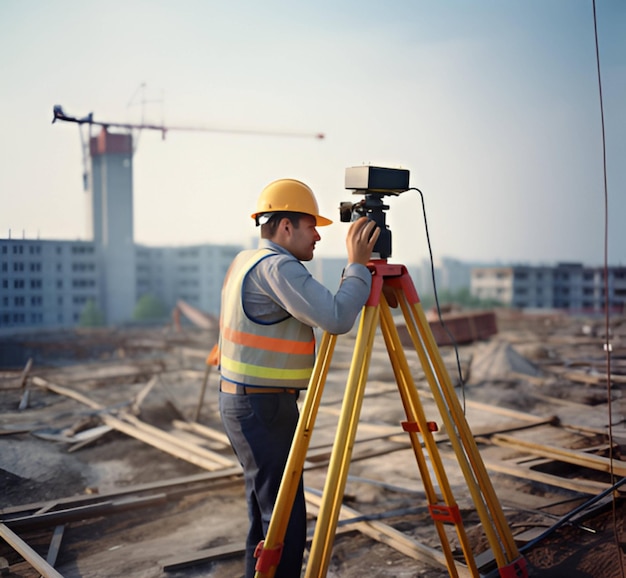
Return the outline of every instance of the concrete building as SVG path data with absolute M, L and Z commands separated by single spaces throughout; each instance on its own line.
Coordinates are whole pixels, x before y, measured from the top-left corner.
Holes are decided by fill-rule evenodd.
M 71 326 L 76 324 L 87 303 L 91 300 L 97 303 L 101 303 L 101 288 L 99 263 L 95 245 L 89 242 L 14 240 L 0 240 L 0 327 L 40 327 Z
M 448 257 L 442 257 L 435 262 L 434 266 L 434 270 L 437 292 L 444 291 L 454 292 L 470 286 L 472 264 Z M 430 260 L 424 259 L 419 266 L 413 267 L 408 266 L 411 275 L 417 290 L 420 295 L 425 296 L 434 294 L 433 280 L 432 282 L 433 270 Z
M 195 245 L 182 247 L 152 247 L 136 246 L 137 279 L 136 300 L 146 294 L 154 295 L 169 308 L 173 308 L 178 300 L 182 300 L 203 311 L 215 315 L 219 315 L 222 284 L 229 266 L 241 247 L 232 245 Z
M 575 312 L 598 313 L 603 311 L 607 302 L 611 310 L 623 311 L 626 300 L 626 267 L 618 266 L 608 267 L 608 301 L 605 297 L 605 273 L 603 267 L 588 267 L 578 263 L 561 263 L 554 266 L 534 266 L 524 265 L 493 267 L 479 267 L 472 269 L 470 290 L 472 295 L 483 300 L 491 299 L 512 307 L 524 309 L 545 308 L 566 310 Z
M 131 318 L 136 298 L 136 279 L 133 222 L 132 139 L 130 134 L 113 134 L 104 129 L 98 135 L 90 139 L 91 180 L 88 192 L 90 217 L 88 221 L 88 236 L 92 238 L 98 260 L 100 291 L 100 305 L 108 324 L 118 324 Z
M 0 328 L 39 328 L 70 327 L 78 324 L 85 307 L 91 300 L 109 326 L 130 321 L 137 302 L 142 295 L 153 294 L 168 308 L 173 308 L 179 298 L 202 310 L 215 315 L 219 313 L 220 290 L 227 269 L 240 246 L 201 245 L 186 247 L 151 247 L 135 245 L 133 226 L 132 138 L 130 134 L 116 134 L 103 130 L 89 141 L 90 173 L 88 177 L 87 230 L 89 241 L 72 241 L 0 239 Z

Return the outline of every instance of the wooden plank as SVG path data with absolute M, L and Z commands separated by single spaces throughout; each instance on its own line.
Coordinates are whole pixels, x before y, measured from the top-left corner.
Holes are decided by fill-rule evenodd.
M 135 396 L 133 401 L 131 405 L 131 410 L 133 414 L 138 415 L 140 411 L 140 407 L 146 397 L 156 384 L 158 381 L 158 376 L 154 375 L 148 382 Z
M 499 460 L 491 460 L 483 455 L 482 460 L 488 471 L 505 474 L 525 480 L 531 480 L 558 488 L 568 489 L 575 492 L 594 495 L 610 487 L 609 483 L 598 482 L 589 480 L 572 479 L 533 470 L 527 467 L 520 466 L 515 463 L 507 462 Z M 439 455 L 451 460 L 457 460 L 456 456 L 453 452 L 441 451 Z
M 61 545 L 64 531 L 65 527 L 64 525 L 59 525 L 55 527 L 55 528 L 48 551 L 46 559 L 47 563 L 54 567 L 56 562 Z
M 211 460 L 221 466 L 230 467 L 236 464 L 233 458 L 227 457 L 208 449 L 187 442 L 177 437 L 172 434 L 149 424 L 127 413 L 122 413 L 121 416 L 124 422 L 128 422 L 137 428 L 159 439 L 168 444 L 172 444 L 180 447 L 183 452 L 189 451 L 194 452 L 208 460 Z
M 21 374 L 20 379 L 20 387 L 21 389 L 25 389 L 28 377 L 29 374 L 32 368 L 33 363 L 33 359 L 29 358 Z
M 622 477 L 626 476 L 626 463 L 620 460 L 611 459 L 578 450 L 574 450 L 546 444 L 541 444 L 521 439 L 505 434 L 497 434 L 490 438 L 493 444 L 519 449 L 535 455 L 569 463 L 596 470 L 614 474 Z
M 133 494 L 137 494 L 142 492 L 175 490 L 185 486 L 197 484 L 203 491 L 207 489 L 206 482 L 218 482 L 234 476 L 240 477 L 242 469 L 238 466 L 227 470 L 212 472 L 205 472 L 198 474 L 176 478 L 170 480 L 153 482 L 129 486 L 100 494 L 91 496 L 82 495 L 60 498 L 51 502 L 38 502 L 8 507 L 0 510 L 0 516 L 23 513 L 31 511 L 46 511 L 52 506 L 86 504 Z
M 0 536 L 17 552 L 34 568 L 45 578 L 63 578 L 63 576 L 50 565 L 29 546 L 4 524 L 0 522 Z
M 171 557 L 160 563 L 164 572 L 172 572 L 197 564 L 215 560 L 226 559 L 241 555 L 245 552 L 245 544 L 230 544 L 213 548 L 204 549 L 190 554 L 185 554 Z
M 117 501 L 107 501 L 60 510 L 51 511 L 10 519 L 3 519 L 2 523 L 13 529 L 22 529 L 45 528 L 51 525 L 102 516 L 113 513 L 164 504 L 167 500 L 167 496 L 162 493 L 150 496 L 134 498 L 124 498 Z
M 32 358 L 29 358 L 24 368 L 20 377 L 20 388 L 23 392 L 21 398 L 18 408 L 19 412 L 27 408 L 29 404 L 30 396 L 30 390 L 26 387 L 28 376 L 33 364 Z
M 104 422 L 119 431 L 137 439 L 177 458 L 182 459 L 209 471 L 217 470 L 224 467 L 234 466 L 234 461 L 226 459 L 221 456 L 219 460 L 215 459 L 215 453 L 208 450 L 187 444 L 187 447 L 183 447 L 181 441 L 168 434 L 157 428 L 148 429 L 147 425 L 138 428 L 135 424 L 131 424 L 107 414 L 101 416 Z
M 543 423 L 546 420 L 552 420 L 557 418 L 553 416 L 541 417 L 528 413 L 489 404 L 468 399 L 466 399 L 464 404 L 468 407 L 511 418 L 532 423 L 539 424 Z M 431 391 L 424 391 L 420 389 L 419 394 L 429 398 L 430 399 L 435 399 Z
M 133 378 L 140 375 L 151 375 L 163 372 L 164 366 L 162 362 L 136 360 L 136 361 L 125 363 L 121 360 L 114 363 L 93 364 L 85 364 L 70 366 L 54 370 L 54 375 L 67 384 L 79 382 L 94 383 L 109 380 Z
M 444 553 L 421 543 L 411 538 L 390 526 L 379 521 L 360 521 L 353 524 L 354 528 L 373 539 L 387 545 L 411 558 L 428 563 L 437 567 L 447 567 Z M 339 519 L 345 519 L 361 517 L 361 513 L 342 504 L 339 515 Z M 317 508 L 321 506 L 322 497 L 309 490 L 305 490 L 305 495 L 307 502 Z M 471 574 L 467 566 L 455 561 L 455 566 L 460 578 L 470 578 Z
M 558 375 L 563 378 L 575 382 L 590 385 L 607 385 L 607 372 L 588 373 L 583 371 L 573 371 L 567 367 L 562 367 L 562 363 L 559 366 L 551 368 L 551 372 Z M 616 374 L 611 373 L 610 378 L 612 384 L 622 384 L 626 383 L 626 375 Z
M 185 443 L 164 431 L 143 422 L 127 413 L 124 420 L 102 412 L 100 416 L 105 424 L 158 449 L 176 457 L 208 470 L 214 470 L 235 465 L 234 460 L 227 458 L 209 450 Z M 63 387 L 35 376 L 33 383 L 38 386 L 76 400 L 96 410 L 102 411 L 104 407 L 76 391 Z

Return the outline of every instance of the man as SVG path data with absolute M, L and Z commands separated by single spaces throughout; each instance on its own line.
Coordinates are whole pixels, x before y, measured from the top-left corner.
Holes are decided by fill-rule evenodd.
M 337 335 L 348 332 L 369 295 L 372 277 L 366 266 L 380 232 L 373 221 L 363 218 L 351 224 L 346 239 L 348 264 L 344 270 L 340 287 L 334 295 L 314 279 L 301 262 L 312 260 L 316 243 L 321 239 L 316 227 L 329 225 L 332 221 L 321 216 L 312 190 L 302 182 L 283 178 L 270 184 L 261 192 L 253 218 L 262 231 L 259 249 L 240 252 L 229 269 L 222 292 L 220 343 L 220 411 L 225 429 L 234 450 L 243 467 L 250 525 L 246 541 L 246 578 L 253 578 L 255 573 L 254 550 L 265 537 L 298 420 L 297 400 L 300 391 L 307 387 L 314 363 L 315 344 L 313 326 Z M 296 578 L 300 576 L 306 539 L 306 513 L 301 479 L 286 533 L 283 551 L 275 574 L 275 578 Z

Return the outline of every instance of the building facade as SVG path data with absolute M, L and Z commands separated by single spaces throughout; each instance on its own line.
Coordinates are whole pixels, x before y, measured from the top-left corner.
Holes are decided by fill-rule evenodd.
M 101 300 L 101 288 L 99 262 L 95 245 L 89 242 L 14 240 L 0 240 L 0 327 L 48 327 L 76 325 L 87 303 L 91 300 L 98 304 Z
M 117 325 L 131 321 L 135 306 L 143 295 L 150 294 L 158 298 L 166 308 L 173 309 L 178 300 L 183 300 L 197 308 L 214 315 L 219 313 L 221 288 L 225 274 L 234 256 L 242 248 L 237 246 L 201 245 L 185 247 L 151 247 L 134 245 L 132 163 L 133 147 L 131 135 L 111 133 L 104 129 L 89 141 L 90 172 L 87 176 L 87 235 L 90 241 L 73 241 L 0 239 L 0 329 L 71 327 L 77 325 L 86 307 L 91 301 L 107 325 Z
M 522 265 L 498 267 L 477 267 L 472 269 L 470 290 L 472 295 L 483 300 L 494 300 L 504 305 L 522 309 L 558 309 L 586 313 L 602 313 L 607 305 L 613 311 L 623 311 L 626 301 L 626 267 L 612 266 L 607 268 L 608 299 L 605 290 L 605 267 L 590 267 L 577 263 L 561 263 L 554 266 L 536 266 Z
M 107 279 L 113 284 L 118 277 L 116 269 L 108 270 L 94 242 L 77 241 L 0 239 L 0 328 L 47 328 L 76 326 L 89 302 L 93 302 L 108 325 L 113 325 L 131 321 L 135 305 L 143 295 L 149 294 L 158 298 L 166 308 L 173 309 L 179 299 L 205 312 L 215 315 L 219 315 L 221 287 L 227 270 L 241 246 L 202 245 L 183 247 L 157 247 L 133 246 L 132 296 L 126 297 L 127 288 L 121 294 L 126 303 L 125 310 L 113 309 L 115 317 L 111 318 L 111 309 L 107 307 Z M 129 276 L 124 271 L 122 279 L 126 284 Z
M 229 266 L 241 247 L 232 245 L 195 245 L 182 247 L 156 247 L 136 246 L 136 276 L 137 280 L 136 291 L 136 300 L 147 294 L 155 296 L 169 308 L 173 308 L 178 300 L 184 301 L 198 309 L 213 315 L 219 315 L 222 285 Z

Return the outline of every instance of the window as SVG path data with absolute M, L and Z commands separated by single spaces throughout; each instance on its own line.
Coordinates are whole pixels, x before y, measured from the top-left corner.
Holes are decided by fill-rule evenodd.
M 81 288 L 95 287 L 95 282 L 94 280 L 86 279 L 77 279 L 72 281 L 72 286 L 74 289 Z
M 20 279 L 16 279 L 15 281 L 14 279 L 14 288 L 17 289 L 23 289 L 24 287 L 24 280 Z
M 15 272 L 19 272 L 24 271 L 24 263 L 19 262 L 15 262 L 14 264 L 13 262 L 13 271 Z
M 96 266 L 92 263 L 73 263 L 72 266 L 72 270 L 73 272 L 77 272 L 94 271 Z

